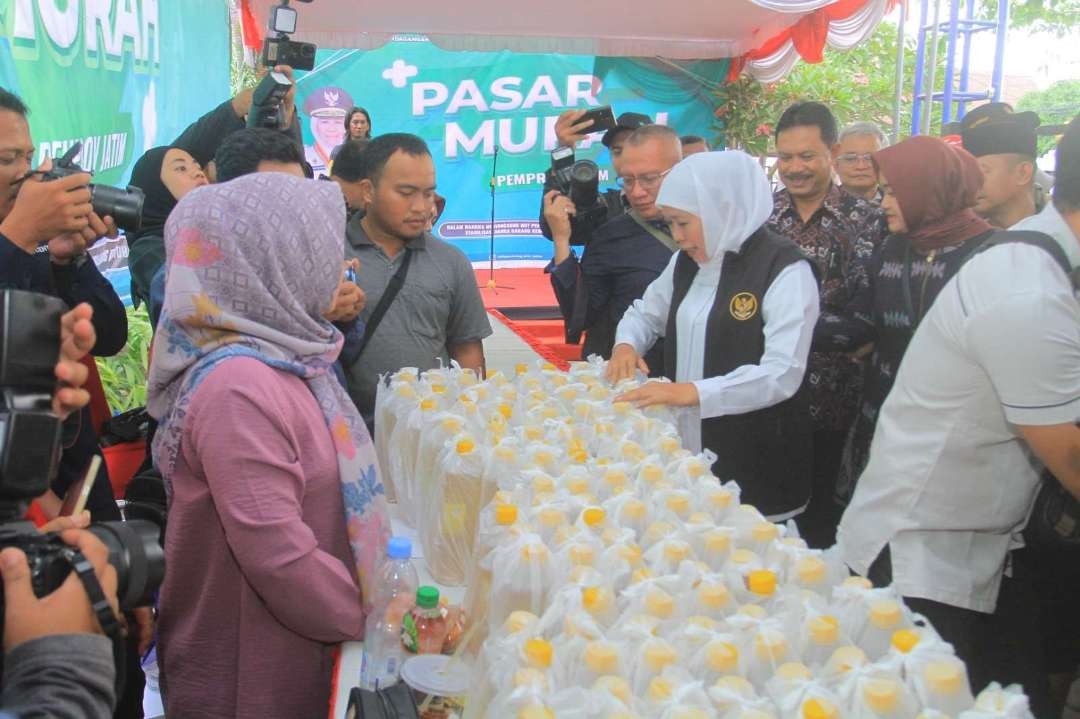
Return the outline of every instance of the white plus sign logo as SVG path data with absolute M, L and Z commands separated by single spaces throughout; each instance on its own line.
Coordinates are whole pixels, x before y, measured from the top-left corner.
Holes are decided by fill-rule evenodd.
M 408 64 L 404 60 L 398 59 L 393 62 L 391 66 L 383 71 L 382 76 L 385 79 L 390 81 L 395 88 L 404 88 L 409 78 L 416 76 L 418 73 L 418 67 Z

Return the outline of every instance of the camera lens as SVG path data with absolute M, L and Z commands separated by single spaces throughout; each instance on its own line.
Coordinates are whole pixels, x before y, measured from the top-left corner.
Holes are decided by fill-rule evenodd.
M 152 522 L 144 520 L 134 520 L 126 522 L 105 522 L 92 524 L 89 530 L 105 544 L 109 551 L 109 561 L 117 572 L 118 583 L 117 592 L 120 608 L 125 610 L 149 604 L 153 594 L 159 587 L 164 576 L 165 564 L 160 527 Z
M 599 168 L 597 164 L 588 160 L 580 160 L 573 165 L 570 171 L 570 187 L 569 198 L 578 209 L 588 209 L 597 203 L 598 199 Z
M 111 216 L 119 228 L 128 233 L 138 232 L 141 227 L 142 214 L 145 195 L 141 189 L 129 186 L 126 190 L 104 185 L 91 185 L 93 211 L 100 217 Z

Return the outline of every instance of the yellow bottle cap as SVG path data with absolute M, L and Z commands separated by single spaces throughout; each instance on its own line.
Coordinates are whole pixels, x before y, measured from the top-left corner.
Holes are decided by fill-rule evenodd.
M 777 577 L 775 573 L 769 570 L 757 570 L 749 573 L 747 580 L 747 587 L 749 591 L 756 595 L 765 597 L 771 596 L 775 593 L 777 585 Z
M 719 678 L 713 686 L 718 689 L 725 690 L 747 699 L 752 698 L 756 693 L 754 687 L 746 678 L 740 676 L 730 675 Z
M 424 411 L 429 411 L 434 409 L 437 405 L 436 401 L 429 398 L 421 401 L 419 407 Z
M 904 629 L 894 632 L 891 641 L 892 646 L 898 651 L 905 654 L 910 652 L 919 642 L 921 638 L 917 631 Z
M 575 544 L 569 548 L 569 558 L 572 564 L 580 566 L 591 566 L 595 560 L 595 553 L 592 547 L 586 544 Z
M 575 477 L 566 481 L 566 487 L 567 491 L 574 495 L 579 495 L 587 493 L 589 489 L 588 483 L 586 479 L 581 477 Z
M 663 640 L 658 640 L 654 639 L 647 642 L 643 652 L 643 657 L 646 664 L 651 672 L 658 674 L 667 666 L 676 662 L 678 658 L 678 654 L 672 645 Z
M 619 663 L 619 655 L 614 645 L 603 641 L 593 641 L 586 645 L 583 654 L 584 662 L 589 671 L 599 675 L 611 675 L 618 673 Z
M 751 532 L 753 540 L 757 543 L 767 543 L 775 539 L 779 536 L 779 527 L 773 523 L 767 522 L 762 522 L 755 525 Z
M 620 676 L 600 676 L 593 685 L 594 689 L 608 693 L 626 704 L 630 703 L 631 697 L 631 689 L 628 682 Z
M 680 562 L 690 557 L 691 553 L 691 547 L 687 542 L 680 540 L 668 540 L 664 546 L 664 555 L 667 560 L 674 563 Z
M 515 374 L 520 375 L 527 373 L 528 369 L 527 364 L 523 363 L 517 363 L 515 366 Z
M 708 631 L 715 631 L 719 628 L 719 623 L 713 619 L 709 617 L 698 615 L 687 618 L 686 622 L 687 626 Z
M 737 612 L 739 615 L 749 617 L 758 620 L 764 620 L 768 615 L 766 609 L 758 605 L 751 604 L 747 604 L 740 607 Z
M 588 611 L 593 614 L 597 614 L 604 611 L 610 607 L 612 600 L 611 593 L 607 590 L 601 587 L 584 587 L 582 590 L 582 606 Z
M 704 547 L 707 553 L 711 555 L 720 555 L 725 554 L 730 550 L 731 542 L 731 538 L 729 534 L 720 530 L 711 530 L 704 535 Z
M 716 509 L 727 509 L 732 503 L 734 498 L 732 493 L 725 489 L 717 489 L 710 492 L 708 496 L 708 501 L 711 506 Z
M 684 492 L 677 492 L 669 495 L 666 500 L 666 507 L 680 516 L 684 516 L 688 514 L 691 506 L 691 500 L 689 494 Z
M 674 452 L 681 448 L 681 442 L 679 438 L 671 435 L 667 435 L 661 438 L 659 445 L 661 451 L 667 454 Z
M 864 699 L 871 709 L 880 714 L 888 714 L 894 712 L 899 702 L 900 696 L 899 686 L 895 681 L 887 679 L 869 679 L 864 683 L 863 690 Z
M 796 562 L 796 570 L 800 583 L 807 586 L 813 586 L 822 584 L 826 581 L 827 575 L 827 566 L 823 560 L 817 557 L 804 557 Z
M 713 520 L 711 516 L 707 513 L 698 511 L 691 514 L 687 520 L 688 524 L 695 525 L 707 525 L 712 524 Z
M 839 623 L 836 617 L 829 615 L 818 615 L 811 618 L 807 624 L 809 636 L 814 643 L 820 647 L 828 647 L 836 644 L 839 640 Z
M 651 484 L 658 482 L 663 479 L 664 471 L 662 467 L 654 464 L 647 464 L 642 467 L 641 474 L 643 480 Z
M 621 446 L 621 453 L 623 457 L 629 460 L 640 460 L 644 455 L 641 445 L 633 441 L 626 441 Z
M 902 619 L 903 615 L 902 609 L 899 603 L 893 600 L 883 600 L 873 602 L 870 606 L 869 618 L 872 624 L 879 629 L 894 629 L 899 625 Z
M 867 656 L 861 648 L 851 645 L 840 647 L 833 652 L 829 661 L 829 666 L 838 673 L 846 673 L 863 666 L 868 662 Z
M 734 564 L 741 565 L 747 565 L 752 563 L 757 560 L 757 555 L 751 551 L 746 549 L 737 549 L 732 552 L 730 559 Z
M 504 526 L 510 525 L 517 521 L 518 509 L 515 505 L 509 504 L 500 504 L 495 506 L 495 519 L 497 524 Z
M 709 468 L 704 462 L 695 459 L 687 463 L 686 466 L 687 476 L 693 479 L 699 478 L 707 472 Z
M 401 397 L 408 399 L 412 399 L 416 397 L 416 391 L 413 386 L 406 384 L 401 384 L 396 389 L 396 394 Z
M 928 663 L 924 669 L 924 677 L 929 688 L 937 694 L 954 694 L 962 690 L 964 678 L 962 664 L 957 660 L 943 660 Z
M 563 512 L 556 508 L 552 507 L 544 507 L 537 512 L 537 519 L 542 526 L 548 528 L 553 528 L 565 524 L 566 520 Z
M 781 663 L 786 657 L 788 648 L 786 639 L 780 631 L 766 628 L 759 631 L 754 639 L 755 652 L 760 659 L 769 661 L 775 664 Z
M 803 719 L 838 719 L 839 715 L 839 711 L 833 703 L 826 699 L 818 697 L 806 700 L 802 705 L 802 715 Z
M 711 715 L 703 709 L 697 707 L 677 708 L 670 715 L 671 719 L 708 719 Z
M 550 493 L 556 491 L 556 485 L 555 481 L 551 476 L 544 474 L 539 474 L 541 475 L 534 476 L 532 482 L 532 488 L 534 493 Z
M 536 450 L 533 455 L 533 460 L 538 466 L 547 467 L 553 464 L 555 459 L 553 453 L 547 450 Z
M 431 391 L 436 394 L 442 394 L 446 393 L 447 389 L 445 385 L 439 384 L 432 384 L 430 387 Z
M 669 681 L 661 677 L 655 677 L 650 681 L 647 692 L 650 699 L 654 701 L 662 701 L 670 698 L 673 692 L 673 687 Z
M 738 649 L 733 644 L 718 640 L 711 640 L 704 649 L 707 664 L 710 670 L 722 674 L 729 674 L 737 672 L 739 655 Z
M 719 610 L 725 608 L 731 601 L 731 595 L 727 588 L 721 583 L 707 581 L 701 583 L 697 589 L 697 597 L 702 606 L 715 610 Z
M 807 681 L 811 679 L 813 674 L 809 668 L 804 664 L 800 662 L 788 662 L 777 668 L 775 675 L 778 678 L 785 681 Z
M 621 544 L 616 546 L 616 552 L 618 557 L 623 560 L 634 566 L 640 563 L 642 558 L 642 550 L 637 544 Z
M 554 419 L 559 416 L 560 412 L 558 408 L 549 405 L 542 407 L 540 413 L 542 418 L 547 419 Z
M 531 704 L 518 711 L 517 715 L 517 719 L 555 719 L 556 715 L 551 709 L 541 704 Z
M 513 683 L 515 687 L 524 687 L 528 686 L 546 689 L 548 683 L 543 672 L 535 668 L 529 667 L 517 671 L 514 676 Z
M 552 371 L 556 371 L 557 367 L 553 363 L 549 362 L 545 362 L 542 366 L 542 370 Z
M 467 438 L 459 440 L 456 444 L 456 451 L 459 456 L 471 454 L 476 448 L 475 442 L 472 440 Z
M 521 552 L 521 556 L 524 561 L 546 562 L 549 557 L 549 550 L 543 543 L 530 543 L 522 547 Z
M 579 450 L 572 450 L 568 455 L 573 462 L 577 464 L 585 464 L 588 460 L 588 453 L 584 450 L 577 449 Z
M 638 499 L 629 499 L 622 505 L 622 514 L 624 520 L 633 521 L 639 521 L 644 519 L 647 514 L 647 505 L 642 501 Z
M 631 576 L 631 584 L 636 584 L 652 577 L 652 573 L 647 567 L 642 567 L 634 570 Z
M 623 470 L 611 468 L 604 473 L 604 480 L 610 487 L 619 487 L 625 485 L 627 482 L 627 478 L 626 474 Z
M 450 434 L 455 434 L 461 431 L 462 427 L 462 423 L 461 420 L 455 417 L 444 417 L 441 422 L 441 428 L 446 432 Z
M 668 619 L 673 615 L 675 606 L 674 598 L 669 594 L 663 590 L 658 588 L 653 588 L 648 591 L 645 600 L 645 608 L 647 613 L 660 619 Z
M 604 509 L 597 507 L 590 507 L 585 509 L 582 515 L 583 522 L 588 526 L 594 528 L 598 527 L 603 524 L 606 518 L 606 514 Z
M 675 527 L 669 523 L 661 521 L 657 521 L 652 523 L 646 530 L 644 537 L 645 541 L 650 543 L 654 543 L 659 541 L 673 532 Z
M 842 582 L 842 586 L 854 589 L 861 589 L 868 590 L 873 588 L 873 584 L 867 578 L 859 576 L 852 576 L 847 578 Z
M 526 658 L 532 666 L 545 669 L 551 667 L 553 656 L 553 648 L 550 642 L 539 638 L 533 638 L 526 641 L 524 647 L 524 653 Z
M 534 613 L 520 610 L 512 612 L 504 623 L 504 628 L 507 633 L 516 634 L 539 621 L 538 617 Z

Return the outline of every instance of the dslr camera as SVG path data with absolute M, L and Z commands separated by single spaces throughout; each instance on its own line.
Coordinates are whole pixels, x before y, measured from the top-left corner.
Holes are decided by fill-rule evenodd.
M 297 11 L 289 5 L 289 0 L 282 0 L 281 4 L 271 9 L 269 28 L 275 35 L 264 40 L 261 58 L 262 65 L 271 68 L 278 65 L 287 65 L 295 69 L 309 71 L 314 69 L 317 46 L 312 43 L 292 41 L 289 36 L 297 30 Z M 304 3 L 312 0 L 299 0 Z
M 573 148 L 561 147 L 552 152 L 551 178 L 556 189 L 571 200 L 576 209 L 576 215 L 573 221 L 574 231 L 570 244 L 577 245 L 587 244 L 591 231 L 622 211 L 618 193 L 614 193 L 617 207 L 612 207 L 608 193 L 601 194 L 599 190 L 599 165 L 589 160 L 581 160 L 575 161 Z
M 56 591 L 74 568 L 84 583 L 98 580 L 79 553 L 56 535 L 40 533 L 31 522 L 21 521 L 29 502 L 47 490 L 58 466 L 61 448 L 62 422 L 52 413 L 51 404 L 56 385 L 54 370 L 60 350 L 60 322 L 67 305 L 57 298 L 16 290 L 0 291 L 0 548 L 17 547 L 27 555 L 35 596 L 42 597 Z M 123 610 L 148 604 L 164 577 L 164 559 L 159 526 L 150 521 L 92 523 L 89 529 L 109 549 L 109 561 L 117 572 L 119 605 Z M 101 617 L 103 628 L 114 624 L 110 615 Z M 0 589 L 0 614 L 4 606 Z
M 93 210 L 99 217 L 111 216 L 119 228 L 128 233 L 138 232 L 141 227 L 143 208 L 145 196 L 141 189 L 133 186 L 121 189 L 106 185 L 90 184 L 88 187 L 91 193 Z M 88 172 L 75 164 L 74 159 L 81 152 L 82 142 L 77 142 L 60 158 L 55 160 L 51 170 L 42 174 L 43 181 L 50 181 L 74 174 Z

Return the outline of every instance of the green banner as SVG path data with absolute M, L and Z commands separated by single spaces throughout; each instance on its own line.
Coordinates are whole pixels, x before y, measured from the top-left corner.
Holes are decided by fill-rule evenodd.
M 18 94 L 30 109 L 30 127 L 36 150 L 36 161 L 61 155 L 78 140 L 84 144 L 78 163 L 95 174 L 97 182 L 119 184 L 128 177 L 130 166 L 147 148 L 173 141 L 188 124 L 229 96 L 229 21 L 226 0 L 0 0 L 0 86 Z

